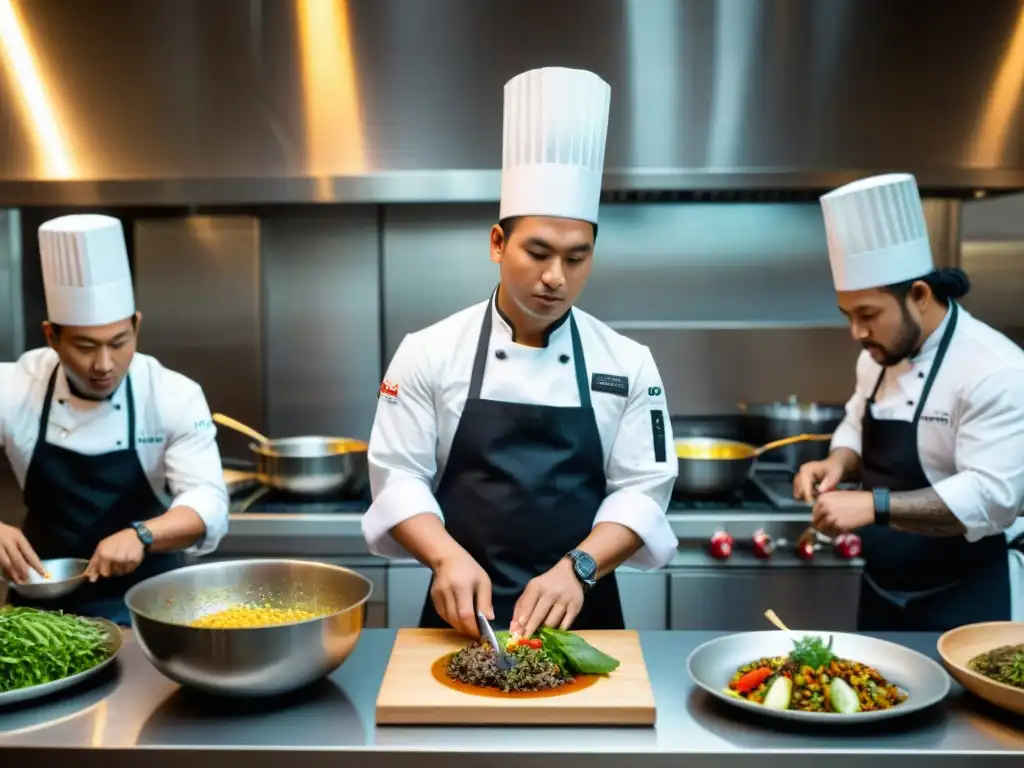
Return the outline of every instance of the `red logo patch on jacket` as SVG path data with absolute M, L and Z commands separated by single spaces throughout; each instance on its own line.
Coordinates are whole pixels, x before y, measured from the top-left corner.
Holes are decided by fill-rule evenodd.
M 380 386 L 379 397 L 393 403 L 397 401 L 399 393 L 399 384 L 384 380 Z

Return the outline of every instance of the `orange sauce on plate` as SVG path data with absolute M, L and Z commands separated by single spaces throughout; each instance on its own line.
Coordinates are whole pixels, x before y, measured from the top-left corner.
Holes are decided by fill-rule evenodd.
M 525 698 L 544 698 L 565 695 L 588 688 L 596 683 L 603 676 L 599 675 L 583 675 L 575 676 L 573 682 L 564 684 L 558 687 L 534 691 L 515 691 L 505 692 L 496 688 L 473 685 L 454 680 L 448 676 L 446 669 L 449 661 L 455 653 L 449 653 L 439 658 L 432 664 L 431 673 L 435 680 L 450 689 L 473 695 L 489 697 L 512 699 Z

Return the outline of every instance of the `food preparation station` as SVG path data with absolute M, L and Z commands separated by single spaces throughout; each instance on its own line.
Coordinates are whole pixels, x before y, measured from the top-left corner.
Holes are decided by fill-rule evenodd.
M 235 702 L 208 698 L 177 688 L 148 664 L 130 634 L 114 670 L 92 684 L 34 706 L 0 712 L 0 754 L 5 765 L 68 763 L 81 768 L 223 768 L 238 765 L 257 768 L 287 763 L 312 768 L 344 766 L 441 768 L 468 766 L 618 766 L 732 768 L 772 765 L 895 768 L 951 768 L 955 766 L 1020 766 L 1024 760 L 1024 732 L 1019 718 L 991 707 L 955 686 L 944 702 L 921 713 L 867 726 L 805 727 L 737 713 L 695 687 L 685 669 L 689 652 L 718 633 L 642 631 L 641 642 L 656 701 L 657 719 L 655 727 L 523 728 L 375 726 L 374 706 L 396 633 L 390 630 L 365 630 L 352 656 L 332 677 L 279 701 Z M 937 634 L 914 634 L 881 636 L 935 658 Z

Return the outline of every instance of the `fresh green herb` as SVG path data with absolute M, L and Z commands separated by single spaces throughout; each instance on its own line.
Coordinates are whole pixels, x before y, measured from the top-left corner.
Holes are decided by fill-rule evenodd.
M 801 641 L 794 641 L 795 647 L 790 656 L 793 661 L 800 666 L 807 666 L 815 670 L 830 664 L 835 657 L 832 651 L 833 638 L 831 635 L 827 645 L 818 637 L 805 636 Z
M 564 666 L 561 662 L 555 661 L 572 674 L 609 674 L 619 667 L 621 662 L 593 647 L 577 634 L 570 632 L 544 627 L 539 631 L 546 653 L 554 660 L 556 656 L 564 659 Z
M 96 625 L 82 618 L 31 608 L 7 606 L 0 608 L 0 693 L 52 682 L 90 669 L 110 656 L 106 634 Z
M 618 668 L 620 662 L 590 645 L 581 637 L 574 633 L 546 627 L 542 627 L 534 636 L 540 639 L 544 653 L 551 662 L 570 675 L 591 674 L 608 674 Z M 507 646 L 511 637 L 508 632 L 496 632 L 495 636 L 499 643 Z

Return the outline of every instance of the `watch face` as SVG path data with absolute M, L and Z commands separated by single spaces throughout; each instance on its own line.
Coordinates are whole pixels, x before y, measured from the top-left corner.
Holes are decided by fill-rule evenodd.
M 592 579 L 597 571 L 596 563 L 592 557 L 584 553 L 577 553 L 574 560 L 575 568 L 581 579 Z

